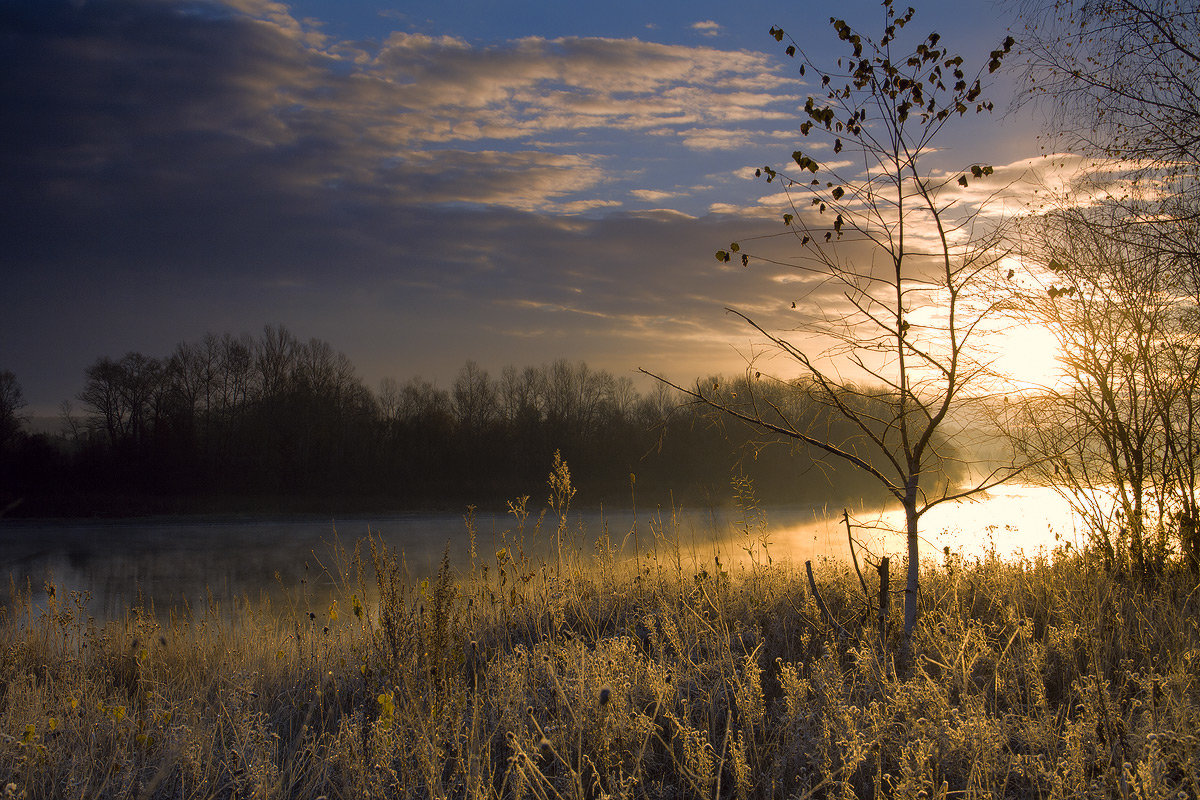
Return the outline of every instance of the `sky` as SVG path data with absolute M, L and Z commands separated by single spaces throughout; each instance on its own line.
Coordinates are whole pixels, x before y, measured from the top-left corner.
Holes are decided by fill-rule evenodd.
M 291 3 L 262 0 L 0 0 L 0 368 L 15 372 L 33 414 L 49 414 L 82 389 L 84 369 L 98 358 L 136 351 L 158 357 L 209 332 L 257 334 L 266 325 L 284 325 L 301 339 L 321 338 L 349 356 L 368 385 L 420 375 L 446 387 L 467 358 L 492 371 L 568 358 L 632 378 L 640 366 L 686 383 L 701 375 L 739 373 L 761 346 L 730 306 L 782 329 L 797 322 L 791 303 L 820 304 L 822 299 L 777 270 L 719 263 L 712 254 L 732 241 L 779 230 L 779 193 L 752 174 L 757 166 L 783 166 L 799 143 L 803 101 L 813 89 L 767 30 L 784 27 L 815 60 L 831 62 L 844 51 L 828 21 L 833 12 L 870 31 L 883 23 L 878 2 L 563 2 L 312 0 Z M 1028 116 L 1004 114 L 1012 89 L 1001 74 L 992 92 L 996 113 L 963 121 L 937 151 L 948 170 L 983 161 L 1016 170 L 1038 154 L 1037 126 Z M 983 0 L 932 0 L 919 4 L 912 28 L 942 33 L 944 45 L 982 60 L 1017 23 Z

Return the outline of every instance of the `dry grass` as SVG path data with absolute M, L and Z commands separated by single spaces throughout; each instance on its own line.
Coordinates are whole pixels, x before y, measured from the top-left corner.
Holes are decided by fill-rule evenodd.
M 292 609 L 245 608 L 162 619 L 133 610 L 124 621 L 100 625 L 88 620 L 83 597 L 55 597 L 42 609 L 16 590 L 0 621 L 0 784 L 10 797 L 123 798 L 442 798 L 1058 797 L 1196 798 L 1200 790 L 1200 596 L 1194 575 L 1168 569 L 1151 588 L 1133 589 L 1082 553 L 1023 563 L 950 561 L 927 567 L 913 662 L 897 669 L 895 633 L 882 643 L 857 578 L 837 563 L 819 569 L 819 587 L 832 613 L 858 639 L 834 639 L 799 569 L 767 560 L 754 521 L 744 527 L 746 557 L 731 566 L 717 557 L 698 564 L 682 556 L 668 522 L 643 530 L 636 561 L 620 560 L 607 536 L 585 548 L 558 523 L 553 501 L 550 514 L 531 524 L 523 503 L 514 506 L 514 525 L 496 552 L 476 557 L 465 575 L 444 567 L 427 581 L 410 580 L 401 560 L 367 540 L 330 570 L 338 585 L 332 601 L 299 595 Z M 525 542 L 538 533 L 564 545 L 544 560 L 524 553 Z

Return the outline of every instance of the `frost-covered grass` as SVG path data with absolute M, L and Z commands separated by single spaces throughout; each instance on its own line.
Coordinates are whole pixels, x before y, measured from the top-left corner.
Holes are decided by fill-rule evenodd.
M 518 506 L 512 529 L 495 553 L 477 554 L 465 575 L 446 568 L 425 580 L 409 579 L 401 559 L 366 542 L 337 561 L 333 599 L 297 597 L 294 607 L 199 610 L 187 616 L 156 617 L 134 608 L 123 622 L 90 622 L 83 597 L 56 597 L 36 608 L 19 588 L 5 605 L 0 628 L 0 785 L 10 796 L 87 798 L 678 797 L 1198 797 L 1200 791 L 1200 597 L 1195 576 L 1170 566 L 1151 586 L 1135 589 L 1084 554 L 1063 552 L 1034 562 L 952 561 L 925 566 L 921 616 L 909 663 L 899 663 L 899 601 L 884 642 L 857 576 L 844 565 L 829 562 L 817 569 L 817 583 L 830 612 L 852 635 L 838 640 L 818 609 L 801 567 L 769 562 L 750 529 L 745 544 L 753 559 L 695 562 L 681 556 L 667 524 L 645 529 L 635 563 L 618 558 L 607 539 L 581 548 L 566 530 L 563 554 L 534 560 L 523 551 L 527 535 L 559 540 L 552 512 L 532 525 Z

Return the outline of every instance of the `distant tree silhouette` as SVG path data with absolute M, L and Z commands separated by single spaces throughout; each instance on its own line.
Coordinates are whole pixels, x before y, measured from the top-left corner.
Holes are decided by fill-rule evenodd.
M 0 453 L 14 445 L 21 431 L 23 420 L 19 413 L 26 405 L 21 387 L 14 373 L 8 370 L 0 370 Z
M 114 448 L 138 448 L 145 445 L 164 408 L 166 386 L 163 381 L 164 369 L 162 361 L 131 351 L 118 362 L 106 357 L 99 359 L 86 369 L 86 384 L 78 398 L 93 411 Z
M 636 475 L 639 499 L 645 502 L 725 502 L 732 475 L 748 474 L 765 488 L 762 499 L 829 501 L 829 493 L 858 493 L 861 485 L 840 475 L 836 484 L 811 479 L 812 458 L 782 459 L 768 452 L 750 428 L 721 425 L 698 408 L 681 406 L 678 397 L 661 384 L 641 395 L 630 380 L 565 358 L 542 366 L 505 366 L 495 379 L 476 362 L 466 362 L 448 389 L 422 379 L 385 379 L 374 394 L 362 382 L 348 358 L 322 339 L 301 340 L 282 326 L 266 326 L 258 337 L 209 334 L 177 346 L 161 360 L 134 351 L 117 360 L 102 356 L 86 369 L 79 419 L 68 402 L 64 408 L 75 433 L 12 451 L 6 474 L 23 475 L 21 487 L 42 499 L 22 506 L 26 513 L 85 513 L 204 508 L 342 507 L 389 509 L 505 502 L 541 487 L 556 450 L 571 464 L 572 480 L 592 503 L 628 500 L 631 475 Z

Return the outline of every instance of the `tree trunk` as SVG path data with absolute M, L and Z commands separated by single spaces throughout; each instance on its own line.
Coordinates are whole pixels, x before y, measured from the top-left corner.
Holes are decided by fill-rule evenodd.
M 878 626 L 880 638 L 880 654 L 886 654 L 887 628 L 887 621 L 890 603 L 889 584 L 889 568 L 890 562 L 888 557 L 883 556 L 877 568 L 879 579 L 879 609 Z
M 1189 508 L 1181 513 L 1179 519 L 1179 537 L 1185 558 L 1185 562 L 1194 576 L 1200 575 L 1200 535 L 1198 535 L 1195 513 Z
M 911 641 L 917 618 L 917 605 L 919 585 L 919 553 L 917 499 L 917 484 L 914 478 L 907 488 L 904 504 L 907 527 L 907 551 L 908 555 L 907 580 L 905 591 L 904 626 L 904 635 L 906 648 Z

